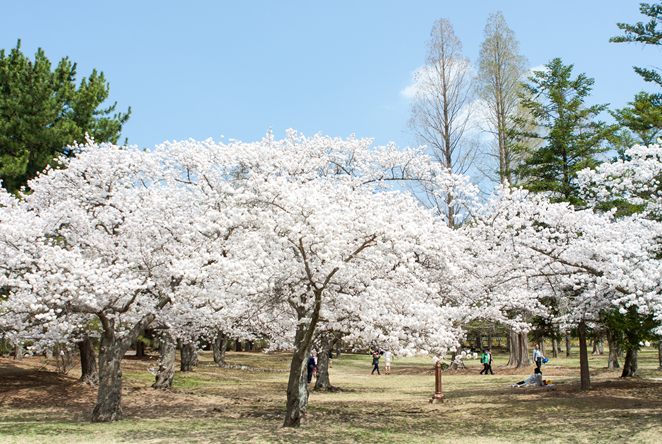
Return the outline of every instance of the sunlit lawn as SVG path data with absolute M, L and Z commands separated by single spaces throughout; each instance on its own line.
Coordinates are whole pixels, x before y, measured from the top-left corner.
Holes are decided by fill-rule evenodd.
M 3 389 L 0 416 L 0 443 L 144 442 L 155 443 L 252 442 L 342 443 L 523 442 L 660 442 L 662 435 L 662 382 L 648 379 L 620 380 L 616 371 L 606 370 L 606 355 L 591 357 L 593 391 L 578 391 L 578 357 L 553 359 L 542 369 L 555 386 L 545 388 L 513 389 L 509 385 L 530 375 L 532 368 L 518 370 L 502 369 L 508 356 L 496 353 L 495 376 L 480 376 L 478 361 L 467 361 L 469 370 L 443 374 L 443 387 L 447 400 L 439 405 L 428 403 L 434 389 L 431 358 L 421 357 L 394 360 L 392 376 L 371 376 L 371 357 L 361 354 L 345 354 L 333 363 L 330 382 L 344 391 L 333 393 L 311 393 L 309 413 L 301 429 L 282 429 L 289 354 L 227 353 L 228 364 L 277 370 L 265 372 L 219 368 L 212 365 L 210 352 L 201 354 L 200 364 L 192 373 L 177 373 L 174 393 L 155 391 L 149 387 L 153 378 L 147 370 L 155 361 L 126 360 L 124 368 L 124 421 L 112 424 L 90 424 L 89 419 L 94 400 L 94 389 L 77 389 L 73 378 L 66 382 L 62 403 L 45 397 L 49 389 L 22 387 L 12 391 Z M 662 372 L 657 371 L 657 350 L 645 349 L 640 356 L 640 372 L 647 378 L 661 378 Z M 79 399 L 77 403 L 63 401 L 67 396 Z M 3 358 L 0 367 L 11 362 Z

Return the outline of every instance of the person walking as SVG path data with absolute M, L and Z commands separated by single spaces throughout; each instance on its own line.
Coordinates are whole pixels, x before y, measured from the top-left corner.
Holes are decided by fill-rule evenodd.
M 491 348 L 488 348 L 487 351 L 488 356 L 487 363 L 488 364 L 487 369 L 491 375 L 494 375 L 492 368 L 493 359 L 492 357 Z M 487 375 L 487 370 L 485 374 Z
M 535 362 L 536 366 L 539 371 L 541 370 L 542 360 L 543 362 L 544 357 L 541 352 L 539 344 L 535 344 L 535 347 L 533 351 L 533 361 Z
M 373 359 L 373 368 L 371 374 L 374 375 L 375 369 L 378 373 L 378 375 L 382 375 L 381 374 L 379 370 L 379 360 L 381 356 L 379 350 L 375 350 L 372 355 Z
M 483 370 L 481 370 L 480 374 L 483 375 L 483 374 L 487 375 L 488 374 L 489 364 L 489 358 L 488 351 L 489 350 L 485 349 L 482 354 L 481 357 L 481 361 L 480 361 L 483 365 L 484 366 Z

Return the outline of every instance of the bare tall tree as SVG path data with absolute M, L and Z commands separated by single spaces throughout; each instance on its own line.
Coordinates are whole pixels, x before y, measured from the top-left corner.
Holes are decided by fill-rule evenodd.
M 462 55 L 462 45 L 448 20 L 440 19 L 435 22 L 427 46 L 426 64 L 415 75 L 416 93 L 411 106 L 412 115 L 407 125 L 419 143 L 427 145 L 431 153 L 442 166 L 453 173 L 464 174 L 472 164 L 474 151 L 467 142 L 467 132 L 471 115 L 471 106 L 473 78 L 470 60 Z M 425 196 L 426 204 L 436 208 L 438 212 L 446 218 L 449 226 L 454 227 L 457 221 L 456 216 L 458 208 L 451 192 L 439 199 L 430 189 L 424 187 L 421 194 Z
M 484 31 L 484 40 L 481 47 L 478 62 L 478 74 L 476 84 L 476 92 L 482 103 L 486 114 L 487 131 L 495 137 L 494 150 L 486 154 L 490 157 L 494 157 L 499 163 L 494 175 L 484 171 L 490 179 L 502 183 L 513 183 L 512 171 L 515 154 L 512 149 L 512 129 L 514 125 L 512 118 L 518 111 L 519 95 L 522 89 L 521 84 L 527 72 L 528 60 L 523 56 L 519 54 L 519 44 L 513 31 L 509 29 L 501 12 L 497 11 L 489 15 Z

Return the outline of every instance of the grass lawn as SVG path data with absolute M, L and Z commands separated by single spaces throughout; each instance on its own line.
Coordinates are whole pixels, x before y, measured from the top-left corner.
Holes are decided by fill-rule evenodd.
M 0 443 L 7 443 L 242 443 L 486 443 L 551 442 L 566 443 L 623 442 L 662 443 L 662 372 L 657 371 L 657 350 L 643 349 L 639 362 L 641 377 L 621 381 L 619 371 L 606 370 L 606 356 L 590 356 L 593 390 L 585 392 L 579 390 L 579 358 L 555 358 L 543 367 L 544 377 L 555 385 L 542 388 L 510 388 L 511 384 L 529 376 L 533 369 L 506 369 L 507 355 L 495 353 L 495 376 L 480 376 L 478 361 L 468 361 L 468 369 L 443 373 L 443 390 L 447 400 L 440 404 L 428 404 L 435 389 L 431 358 L 422 357 L 393 360 L 392 376 L 370 376 L 371 360 L 368 355 L 346 354 L 333 362 L 330 382 L 344 391 L 329 393 L 310 393 L 308 417 L 300 429 L 283 429 L 289 353 L 265 354 L 257 352 L 227 352 L 228 364 L 275 370 L 262 372 L 214 367 L 210 351 L 200 354 L 200 365 L 190 373 L 177 373 L 173 392 L 156 391 L 150 388 L 153 378 L 147 369 L 156 366 L 156 357 L 141 359 L 127 357 L 124 361 L 123 421 L 110 424 L 89 423 L 97 389 L 76 385 L 79 370 L 75 368 L 67 375 L 57 375 L 43 357 L 26 358 L 22 362 L 0 357 Z

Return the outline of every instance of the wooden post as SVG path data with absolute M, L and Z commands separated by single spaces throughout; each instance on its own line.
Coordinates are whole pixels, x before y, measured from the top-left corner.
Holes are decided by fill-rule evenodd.
M 442 393 L 442 369 L 441 362 L 437 361 L 435 365 L 435 393 L 429 403 L 440 403 L 446 397 Z

